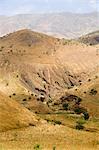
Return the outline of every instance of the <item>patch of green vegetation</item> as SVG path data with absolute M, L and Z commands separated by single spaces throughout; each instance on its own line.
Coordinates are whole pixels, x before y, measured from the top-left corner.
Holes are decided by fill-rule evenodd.
M 64 103 L 63 106 L 64 110 L 68 110 L 68 105 L 69 107 L 68 103 Z
M 55 147 L 54 145 L 53 150 L 56 150 L 56 146 Z
M 58 120 L 53 120 L 54 123 L 60 125 L 62 124 L 62 122 Z
M 78 107 L 76 108 L 74 108 L 74 112 L 77 114 L 81 114 L 83 112 L 82 108 Z
M 84 113 L 83 111 L 84 119 L 87 120 L 89 119 L 89 115 L 88 112 L 85 111 Z
M 60 125 L 63 123 L 61 121 L 57 120 L 45 119 L 48 123 L 51 123 L 55 125 L 57 124 Z
M 41 144 L 37 144 L 34 146 L 34 150 L 41 150 L 42 149 L 40 145 Z
M 81 119 L 77 121 L 76 124 L 75 128 L 78 130 L 82 130 L 86 127 L 84 127 L 85 122 L 86 121 Z

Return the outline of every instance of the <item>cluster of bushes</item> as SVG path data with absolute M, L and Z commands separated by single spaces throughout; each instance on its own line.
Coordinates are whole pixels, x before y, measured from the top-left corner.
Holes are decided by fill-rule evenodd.
M 51 123 L 55 125 L 58 124 L 56 125 L 61 125 L 62 123 L 62 122 L 58 120 L 53 120 L 47 119 L 45 120 L 49 123 Z
M 41 146 L 38 144 L 37 143 L 34 147 L 34 150 L 41 150 Z
M 75 128 L 78 130 L 82 130 L 86 127 L 84 127 L 85 121 L 84 120 L 80 120 L 76 122 L 76 124 Z
M 81 114 L 81 112 L 84 116 L 84 119 L 87 120 L 89 119 L 89 114 L 85 108 L 81 107 L 76 107 L 78 108 L 74 108 L 74 112 L 77 114 Z
M 9 96 L 11 99 L 12 96 L 16 96 L 16 93 L 13 93 L 11 97 L 11 95 Z
M 63 96 L 60 98 L 62 106 L 62 109 L 68 111 L 68 110 L 73 111 L 74 111 L 74 108 L 77 107 L 77 108 L 80 107 L 80 104 L 82 100 L 80 97 L 73 95 L 65 96 L 67 95 Z M 78 111 L 80 111 L 79 109 Z
M 89 118 L 90 117 L 88 112 L 87 111 L 87 110 L 82 107 L 77 107 L 79 108 L 75 108 L 74 110 L 76 114 L 81 114 L 82 112 L 83 116 L 83 119 L 78 120 L 76 123 L 76 124 L 75 128 L 79 130 L 83 130 L 85 128 L 84 125 L 85 123 Z
M 92 95 L 96 95 L 97 94 L 97 90 L 93 89 L 91 89 L 90 94 Z
M 63 105 L 63 109 L 67 111 L 69 108 L 69 104 L 68 103 L 64 103 Z

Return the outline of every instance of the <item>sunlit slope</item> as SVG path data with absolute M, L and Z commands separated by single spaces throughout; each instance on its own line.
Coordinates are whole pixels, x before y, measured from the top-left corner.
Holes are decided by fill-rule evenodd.
M 58 39 L 39 33 L 33 32 L 30 30 L 23 30 L 10 34 L 0 39 L 0 90 L 6 94 L 10 97 L 17 100 L 22 103 L 24 103 L 24 99 L 26 99 L 26 102 L 33 98 L 33 97 L 44 104 L 44 107 L 47 106 L 47 102 L 52 103 L 58 96 L 63 94 L 65 90 L 71 89 L 75 87 L 80 88 L 86 81 L 90 76 L 94 76 L 94 70 L 98 73 L 99 63 L 99 55 L 97 55 L 97 50 L 99 45 L 88 45 L 76 40 L 69 40 L 61 39 L 63 40 Z M 30 105 L 31 102 L 27 103 Z
M 24 127 L 28 126 L 33 125 L 33 126 L 37 124 L 37 120 L 35 115 L 27 110 L 27 109 L 23 107 L 14 100 L 7 97 L 0 93 L 0 131 L 5 131 L 11 129 Z

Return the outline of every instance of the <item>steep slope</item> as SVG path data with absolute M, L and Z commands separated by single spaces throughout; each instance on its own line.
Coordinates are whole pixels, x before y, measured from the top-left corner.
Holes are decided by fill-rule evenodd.
M 87 79 L 86 77 L 86 80 L 81 84 L 83 85 L 73 87 L 72 89 L 66 90 L 67 93 L 68 91 L 68 95 L 74 95 L 81 98 L 82 102 L 81 103 L 82 107 L 86 108 L 91 116 L 98 118 L 99 118 L 99 66 L 91 75 L 90 73 L 90 77 L 89 75 Z
M 98 30 L 99 19 L 98 18 L 98 13 L 96 12 L 92 13 L 86 14 L 61 13 L 57 13 L 41 14 L 26 14 L 7 17 L 1 16 L 0 23 L 0 36 L 2 36 L 12 32 L 26 28 L 39 32 L 42 32 L 53 36 L 69 38 L 69 39 L 79 37 L 88 33 L 91 32 Z
M 36 116 L 25 108 L 23 107 L 18 103 L 14 100 L 7 97 L 0 93 L 0 132 L 3 131 L 5 131 L 11 129 L 25 127 L 33 125 L 31 126 L 33 126 L 37 124 L 37 121 Z
M 0 43 L 1 51 L 0 60 L 1 72 L 2 70 L 1 77 L 3 73 L 3 75 L 4 79 L 6 75 L 6 71 L 9 75 L 9 79 L 13 78 L 14 81 L 19 82 L 19 80 L 24 87 L 32 92 L 34 92 L 37 94 L 40 92 L 47 95 L 51 93 L 53 94 L 53 87 L 54 89 L 57 87 L 61 88 L 66 86 L 68 87 L 72 85 L 73 84 L 79 84 L 78 81 L 71 76 L 69 76 L 70 72 L 66 69 L 65 65 L 61 65 L 57 58 L 56 54 L 56 50 L 58 50 L 61 46 L 61 41 L 57 39 L 41 34 L 36 33 L 29 30 L 24 30 L 11 34 L 6 37 L 1 38 Z M 64 72 L 66 72 L 65 75 L 69 77 L 67 78 L 65 77 Z M 65 80 L 65 84 L 64 82 L 63 80 Z M 55 81 L 56 78 L 56 83 Z

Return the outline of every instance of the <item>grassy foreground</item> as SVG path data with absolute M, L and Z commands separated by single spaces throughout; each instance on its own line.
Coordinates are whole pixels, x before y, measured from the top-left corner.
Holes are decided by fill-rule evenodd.
M 35 150 L 33 149 L 40 150 L 98 150 L 99 148 L 99 120 L 95 119 L 96 118 L 90 119 L 91 120 L 85 122 L 84 127 L 86 127 L 82 130 L 79 130 L 75 129 L 76 122 L 80 119 L 83 119 L 79 116 L 75 115 L 65 114 L 60 113 L 58 114 L 40 114 L 39 116 L 44 119 L 47 120 L 41 125 L 39 125 L 34 127 L 30 127 L 18 129 L 10 130 L 9 131 L 0 133 L 0 150 Z

